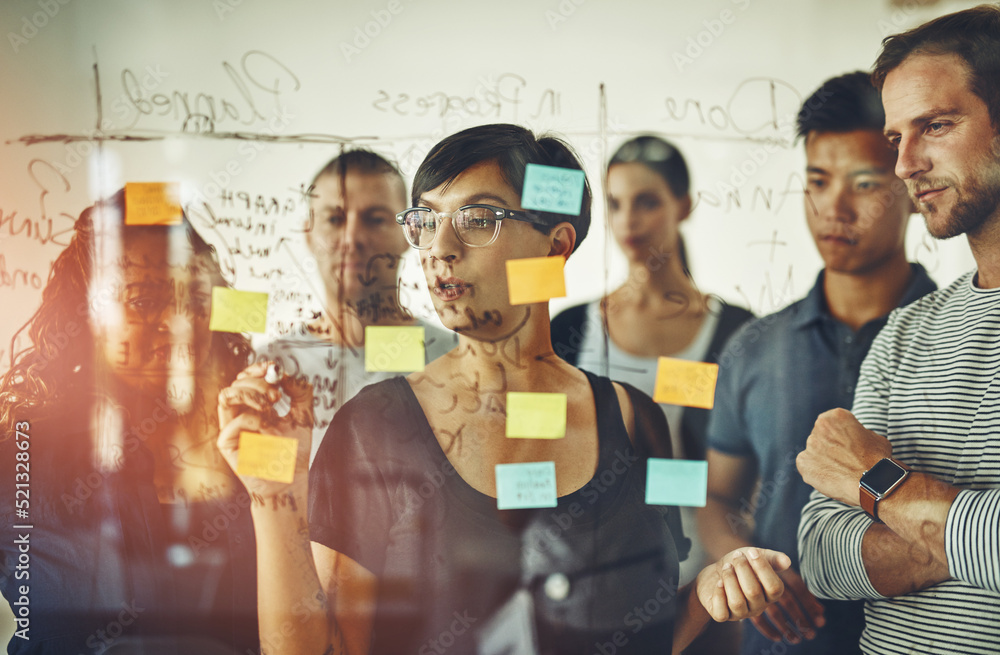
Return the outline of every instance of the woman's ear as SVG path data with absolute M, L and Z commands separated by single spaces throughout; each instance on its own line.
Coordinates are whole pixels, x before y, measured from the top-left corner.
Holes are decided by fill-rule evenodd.
M 550 249 L 549 256 L 562 256 L 567 259 L 573 251 L 576 243 L 576 231 L 573 225 L 568 222 L 561 222 L 554 227 L 549 235 L 550 243 Z
M 682 222 L 690 216 L 692 209 L 692 199 L 690 193 L 689 193 L 679 200 L 681 214 L 678 222 Z

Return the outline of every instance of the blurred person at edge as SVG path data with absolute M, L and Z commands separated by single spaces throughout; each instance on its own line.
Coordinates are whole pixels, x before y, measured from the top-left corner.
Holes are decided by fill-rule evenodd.
M 14 463 L 16 454 L 28 453 L 24 476 L 4 475 L 4 498 L 15 498 L 15 482 L 28 482 L 29 509 L 26 516 L 4 514 L 0 587 L 16 611 L 22 595 L 28 597 L 28 630 L 10 639 L 8 653 L 93 653 L 113 647 L 160 647 L 172 652 L 255 652 L 259 645 L 254 599 L 257 591 L 250 497 L 217 451 L 217 394 L 249 363 L 250 341 L 241 334 L 209 331 L 212 287 L 225 285 L 214 251 L 184 218 L 172 226 L 129 225 L 124 189 L 84 211 L 76 222 L 72 241 L 56 259 L 38 310 L 23 328 L 32 344 L 16 353 L 0 384 L 0 416 L 3 422 L 0 461 Z M 27 451 L 15 443 L 27 440 Z
M 658 358 L 663 356 L 715 364 L 727 339 L 753 314 L 700 291 L 691 277 L 680 227 L 691 213 L 690 176 L 684 157 L 674 145 L 658 137 L 645 134 L 621 144 L 608 163 L 607 186 L 610 231 L 629 262 L 628 281 L 606 297 L 564 310 L 551 321 L 555 353 L 577 367 L 633 385 L 651 396 L 655 390 Z M 672 456 L 679 459 L 705 459 L 706 441 L 705 430 L 710 410 L 661 404 L 670 429 Z M 685 652 L 689 655 L 735 652 L 739 642 L 739 625 L 734 623 L 713 624 Z M 691 553 L 681 565 L 680 584 L 693 580 L 708 561 L 708 554 L 694 531 L 696 508 L 682 507 L 679 511 L 692 539 Z
M 786 591 L 780 602 L 745 626 L 742 653 L 755 655 L 781 644 L 788 653 L 833 654 L 857 653 L 864 620 L 862 603 L 815 599 L 800 579 L 796 534 L 798 517 L 812 490 L 795 472 L 795 460 L 817 416 L 830 408 L 851 406 L 861 363 L 892 309 L 911 303 L 936 288 L 921 265 L 907 262 L 904 245 L 905 231 L 913 209 L 902 181 L 893 172 L 897 157 L 882 135 L 884 116 L 879 98 L 866 73 L 854 72 L 826 80 L 802 106 L 798 115 L 798 134 L 805 139 L 806 163 L 805 218 L 824 266 L 808 296 L 782 310 L 748 324 L 734 336 L 723 353 L 716 404 L 708 425 L 709 499 L 699 514 L 701 536 L 714 554 L 745 545 L 782 549 L 792 557 L 793 566 L 782 573 Z
M 307 464 L 311 400 L 308 386 L 289 378 L 268 384 L 266 362 L 249 367 L 220 397 L 220 448 L 235 467 L 241 430 L 260 431 L 299 439 L 298 469 L 291 485 L 242 476 L 243 483 L 270 502 L 252 508 L 259 551 L 261 641 L 268 653 L 331 653 L 474 652 L 485 625 L 508 618 L 503 636 L 525 641 L 535 629 L 541 653 L 617 652 L 624 653 L 680 652 L 711 620 L 735 620 L 760 613 L 783 592 L 776 572 L 790 564 L 785 554 L 756 548 L 737 550 L 704 568 L 694 583 L 677 587 L 678 564 L 688 549 L 675 508 L 645 503 L 646 458 L 653 444 L 670 439 L 662 411 L 638 390 L 574 368 L 552 353 L 548 303 L 510 304 L 505 263 L 518 257 L 569 257 L 590 226 L 590 191 L 586 185 L 579 216 L 523 211 L 520 200 L 527 162 L 581 170 L 579 160 L 562 141 L 503 124 L 474 127 L 446 138 L 432 149 L 415 176 L 412 208 L 398 215 L 412 246 L 418 247 L 433 301 L 444 324 L 459 333 L 460 346 L 417 373 L 368 386 L 338 412 L 311 468 Z M 567 431 L 562 439 L 506 439 L 506 395 L 513 390 L 567 395 Z M 498 510 L 496 464 L 552 461 L 555 508 Z M 292 411 L 281 419 L 272 408 L 283 389 L 292 399 Z
M 306 246 L 317 262 L 325 294 L 322 313 L 300 326 L 296 333 L 268 341 L 257 349 L 261 355 L 277 363 L 284 372 L 310 380 L 314 391 L 314 426 L 311 462 L 336 411 L 365 386 L 398 375 L 392 372 L 365 370 L 365 331 L 368 326 L 422 326 L 426 361 L 431 361 L 457 345 L 457 335 L 413 316 L 400 302 L 398 277 L 409 245 L 395 222 L 395 215 L 406 207 L 406 186 L 396 166 L 375 152 L 359 149 L 345 151 L 328 162 L 316 175 L 311 183 L 310 214 L 304 230 Z

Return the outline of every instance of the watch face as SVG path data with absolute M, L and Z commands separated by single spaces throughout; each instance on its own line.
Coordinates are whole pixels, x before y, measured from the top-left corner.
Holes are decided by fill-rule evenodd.
M 877 495 L 883 494 L 905 475 L 906 471 L 888 459 L 882 459 L 862 476 L 860 483 Z

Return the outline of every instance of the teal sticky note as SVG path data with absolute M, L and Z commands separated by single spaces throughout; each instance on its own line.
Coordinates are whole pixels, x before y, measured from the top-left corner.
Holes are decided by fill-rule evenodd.
M 649 458 L 647 472 L 646 503 L 652 505 L 666 505 L 704 507 L 706 503 L 707 491 L 707 462 L 702 460 L 680 460 Z
M 580 170 L 534 164 L 527 163 L 521 202 L 523 208 L 578 216 L 581 210 L 585 180 L 585 173 Z
M 553 461 L 507 464 L 497 464 L 495 468 L 498 509 L 552 508 L 557 506 L 555 466 Z

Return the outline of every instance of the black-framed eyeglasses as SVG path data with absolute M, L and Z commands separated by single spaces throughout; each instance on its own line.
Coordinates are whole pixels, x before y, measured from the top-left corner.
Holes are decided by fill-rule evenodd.
M 444 212 L 440 213 L 425 207 L 413 207 L 397 214 L 396 221 L 402 227 L 407 240 L 415 249 L 424 250 L 431 248 L 444 218 L 450 218 L 457 237 L 462 244 L 471 247 L 484 247 L 492 244 L 497 238 L 503 220 L 508 218 L 547 228 L 550 224 L 533 213 L 506 209 L 484 204 L 472 204 L 461 207 L 453 212 Z

